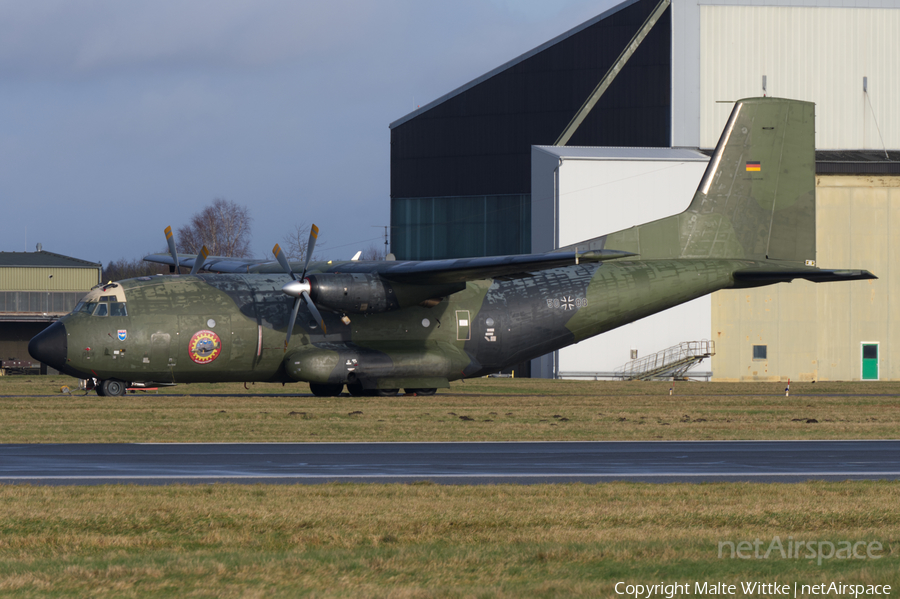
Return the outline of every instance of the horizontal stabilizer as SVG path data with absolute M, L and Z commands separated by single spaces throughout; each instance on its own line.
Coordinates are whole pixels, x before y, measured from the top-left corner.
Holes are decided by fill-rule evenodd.
M 744 288 L 768 285 L 780 282 L 789 282 L 795 279 L 804 279 L 815 283 L 828 282 L 840 282 L 877 279 L 877 277 L 867 270 L 845 269 L 823 269 L 794 265 L 781 267 L 770 264 L 766 264 L 738 270 L 733 273 L 736 288 Z

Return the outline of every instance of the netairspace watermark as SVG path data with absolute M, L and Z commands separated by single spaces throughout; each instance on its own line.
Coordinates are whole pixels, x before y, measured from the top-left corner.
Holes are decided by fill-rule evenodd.
M 873 596 L 890 596 L 892 585 L 860 584 L 846 583 L 842 581 L 814 584 L 751 581 L 736 583 L 691 581 L 682 583 L 635 584 L 617 581 L 614 588 L 616 594 L 640 599 L 671 598 L 686 595 L 761 595 L 773 597 L 783 596 L 788 597 L 828 595 L 852 597 Z M 758 538 L 753 541 L 718 541 L 718 558 L 723 559 L 792 559 L 815 560 L 820 567 L 824 561 L 833 559 L 848 560 L 882 559 L 884 546 L 878 541 L 801 541 L 789 536 L 785 542 L 779 536 L 775 536 L 767 543 Z
M 866 596 L 889 596 L 892 589 L 891 585 L 851 584 L 840 582 L 835 582 L 810 585 L 796 582 L 792 584 L 775 582 L 760 582 L 756 581 L 735 583 L 703 582 L 668 583 L 662 582 L 650 585 L 617 582 L 614 588 L 616 594 L 641 599 L 665 598 L 672 599 L 677 596 L 692 595 L 743 595 L 777 597 L 782 596 L 789 597 L 826 595 L 831 596 L 844 596 L 856 598 Z
M 838 559 L 881 559 L 883 547 L 879 541 L 840 541 L 836 543 L 829 541 L 801 541 L 789 536 L 786 543 L 778 536 L 774 536 L 767 546 L 758 537 L 754 542 L 746 541 L 718 541 L 718 557 L 736 559 L 772 559 L 770 558 L 816 560 L 817 565 L 822 565 L 823 560 Z

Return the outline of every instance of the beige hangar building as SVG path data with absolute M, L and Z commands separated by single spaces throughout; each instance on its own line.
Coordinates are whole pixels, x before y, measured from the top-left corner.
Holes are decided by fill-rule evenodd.
M 554 378 L 619 378 L 638 361 L 651 361 L 683 348 L 712 355 L 675 375 L 723 381 L 900 380 L 900 126 L 900 0 L 617 0 L 599 5 L 597 16 L 472 80 L 391 123 L 391 251 L 401 260 L 442 259 L 549 251 L 683 211 L 688 206 L 736 100 L 765 95 L 813 102 L 816 106 L 817 264 L 823 268 L 869 269 L 878 280 L 818 285 L 803 281 L 748 290 L 723 290 L 514 367 L 517 375 Z
M 714 354 L 688 370 L 686 376 L 722 381 L 900 380 L 900 21 L 900 2 L 804 2 L 672 0 L 672 148 L 593 148 L 558 146 L 532 146 L 532 251 L 545 251 L 683 211 L 691 199 L 736 99 L 765 95 L 803 100 L 816 103 L 817 189 L 817 264 L 824 268 L 870 269 L 879 280 L 818 285 L 804 280 L 749 290 L 725 290 L 577 344 L 532 363 L 532 375 L 565 378 L 617 378 L 631 359 L 647 357 L 680 344 L 713 341 Z
M 827 268 L 861 268 L 871 270 L 880 279 L 842 284 L 817 284 L 801 281 L 750 290 L 725 290 L 711 296 L 711 339 L 717 343 L 711 366 L 715 380 L 839 380 L 900 379 L 900 177 L 900 55 L 900 6 L 896 3 L 850 2 L 837 7 L 825 2 L 804 6 L 728 5 L 700 5 L 700 147 L 712 147 L 729 109 L 718 101 L 763 91 L 772 95 L 816 102 L 817 190 L 817 264 Z
M 0 375 L 13 371 L 39 370 L 45 374 L 48 368 L 28 354 L 28 342 L 53 322 L 74 309 L 78 301 L 94 286 L 100 282 L 102 265 L 42 250 L 39 246 L 36 252 L 0 252 Z

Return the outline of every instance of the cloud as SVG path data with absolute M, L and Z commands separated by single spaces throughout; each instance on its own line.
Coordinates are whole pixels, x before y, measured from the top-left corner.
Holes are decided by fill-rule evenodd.
M 43 0 L 36 2 L 0 0 L 0 74 L 34 77 L 80 77 L 158 69 L 258 69 L 292 63 L 315 64 L 410 61 L 433 59 L 443 51 L 446 65 L 492 54 L 491 49 L 513 41 L 524 52 L 544 20 L 551 27 L 564 11 L 558 7 L 549 12 L 542 2 L 511 3 L 507 0 L 462 0 L 452 3 L 436 3 L 407 0 L 300 2 L 293 0 L 156 0 L 152 1 L 90 0 Z M 586 0 L 570 0 L 565 6 L 587 5 Z
M 327 233 L 329 248 L 381 234 L 369 225 L 389 223 L 389 123 L 594 16 L 600 10 L 590 0 L 566 0 L 558 13 L 505 0 L 459 0 L 453 3 L 406 0 L 303 2 L 292 0 L 38 0 L 0 0 L 0 111 L 9 116 L 0 137 L 0 194 L 9 203 L 7 218 L 0 225 L 0 238 L 16 244 L 1 249 L 20 249 L 24 226 L 51 251 L 103 261 L 159 247 L 164 225 L 178 226 L 216 196 L 248 205 L 254 213 L 254 241 L 269 248 L 296 221 L 317 222 Z
M 372 20 L 384 14 L 379 3 L 339 1 L 311 3 L 282 0 L 245 1 L 241 0 L 214 0 L 122 2 L 117 0 L 43 0 L 39 3 L 4 0 L 0 6 L 0 69 L 10 72 L 90 74 L 109 70 L 143 68 L 258 68 L 304 58 L 323 57 L 339 49 L 346 40 L 356 39 Z

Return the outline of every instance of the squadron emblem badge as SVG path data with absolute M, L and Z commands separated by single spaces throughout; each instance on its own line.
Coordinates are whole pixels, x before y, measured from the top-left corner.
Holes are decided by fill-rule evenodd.
M 192 360 L 199 364 L 206 364 L 215 360 L 221 352 L 221 342 L 216 333 L 208 330 L 203 330 L 194 334 L 189 343 L 189 353 Z

